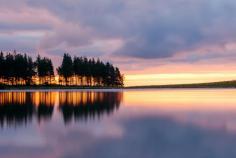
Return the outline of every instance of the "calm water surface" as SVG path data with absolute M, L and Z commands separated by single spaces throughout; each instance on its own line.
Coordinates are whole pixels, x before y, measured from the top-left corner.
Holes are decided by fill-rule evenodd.
M 11 91 L 0 92 L 0 158 L 6 158 L 83 158 L 158 158 L 236 158 L 236 89 L 200 89 L 154 90 L 124 90 L 68 91 Z

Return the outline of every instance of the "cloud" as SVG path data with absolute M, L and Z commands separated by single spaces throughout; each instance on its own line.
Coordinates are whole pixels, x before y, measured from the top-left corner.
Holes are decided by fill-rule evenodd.
M 65 24 L 61 23 L 56 26 L 54 30 L 49 33 L 41 40 L 40 47 L 43 48 L 54 48 L 58 47 L 62 44 L 66 44 L 67 49 L 68 47 L 70 48 L 78 46 L 85 46 L 89 44 L 90 42 L 90 36 L 89 30 L 84 29 L 82 30 L 79 25 Z
M 215 52 L 219 52 L 219 47 L 223 47 L 229 43 L 236 43 L 236 19 L 232 16 L 236 14 L 236 2 L 233 0 L 212 0 L 208 1 L 202 0 L 195 1 L 181 0 L 173 0 L 169 1 L 163 0 L 129 0 L 131 1 L 119 0 L 112 2 L 109 0 L 95 0 L 92 2 L 84 0 L 59 0 L 56 2 L 45 0 L 30 0 L 10 1 L 0 0 L 1 7 L 0 16 L 1 25 L 0 26 L 0 32 L 18 32 L 24 30 L 40 31 L 45 32 L 43 36 L 38 37 L 37 50 L 49 53 L 56 55 L 55 51 L 59 51 L 59 55 L 64 51 L 76 51 L 80 56 L 85 54 L 108 58 L 114 62 L 121 63 L 118 59 L 121 60 L 125 58 L 146 60 L 147 59 L 172 59 L 168 61 L 176 62 L 175 58 L 180 54 L 186 54 L 185 59 L 177 60 L 182 62 L 189 61 L 197 61 L 220 57 L 221 58 L 229 58 L 223 54 L 229 50 L 220 50 L 224 53 L 212 55 Z M 198 50 L 202 48 L 209 49 L 205 53 L 211 55 L 198 55 Z M 109 41 L 113 41 L 118 39 L 117 45 L 110 49 Z M 102 46 L 95 46 L 101 41 L 105 41 Z M 194 53 L 196 57 L 188 57 Z M 236 55 L 232 52 L 232 56 Z
M 110 38 L 121 37 L 125 42 L 124 46 L 114 52 L 117 55 L 128 56 L 142 58 L 161 58 L 170 57 L 179 52 L 184 51 L 190 51 L 202 46 L 203 45 L 221 45 L 236 40 L 235 36 L 236 20 L 234 20 L 233 16 L 236 12 L 236 2 L 231 0 L 223 1 L 224 0 L 212 1 L 207 1 L 201 0 L 197 2 L 191 2 L 184 0 L 176 0 L 168 1 L 160 0 L 156 1 L 148 0 L 129 1 L 119 0 L 114 3 L 107 0 L 97 0 L 92 3 L 84 0 L 76 1 L 69 1 L 61 0 L 56 4 L 50 1 L 43 0 L 45 1 L 31 1 L 30 4 L 35 7 L 46 7 L 46 8 L 59 16 L 67 22 L 71 22 L 74 24 L 79 24 L 83 27 L 91 28 L 95 33 L 96 31 L 95 38 Z M 89 36 L 93 39 L 94 37 Z
M 36 50 L 37 44 L 39 41 L 38 36 L 39 38 L 40 34 L 38 35 L 36 34 L 24 33 L 24 35 L 20 34 L 12 35 L 13 34 L 7 35 L 1 35 L 0 38 L 0 50 L 5 51 L 11 51 L 16 50 L 25 53 L 34 53 Z

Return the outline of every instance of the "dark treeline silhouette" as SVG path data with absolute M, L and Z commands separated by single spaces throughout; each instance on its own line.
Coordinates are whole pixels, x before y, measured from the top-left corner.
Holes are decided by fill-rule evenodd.
M 5 84 L 16 85 L 25 85 L 25 84 L 29 85 L 33 83 L 33 76 L 35 76 L 35 72 L 34 67 L 35 67 L 34 62 L 33 62 L 31 57 L 30 57 L 25 54 L 24 55 L 18 54 L 14 51 L 14 53 L 10 54 L 9 52 L 5 57 L 2 51 L 0 54 L 0 79 L 1 83 Z
M 35 62 L 31 57 L 25 54 L 23 55 L 15 52 L 3 54 L 5 53 L 1 52 L 0 55 L 0 84 L 9 85 L 53 85 L 58 84 L 62 85 L 85 86 L 117 86 L 115 87 L 123 86 L 123 77 L 117 67 L 115 67 L 109 62 L 105 63 L 99 60 L 91 59 L 84 57 L 76 57 L 72 58 L 69 54 L 64 54 L 62 64 L 57 70 L 59 77 L 58 83 L 56 80 L 54 72 L 54 68 L 51 59 L 44 57 L 38 56 Z
M 60 84 L 71 85 L 76 85 L 97 86 L 123 86 L 123 77 L 120 72 L 118 68 L 113 66 L 110 62 L 104 63 L 98 59 L 97 60 L 93 59 L 95 58 L 89 59 L 85 57 L 76 57 L 72 58 L 69 54 L 64 54 L 62 63 L 60 67 L 57 70 L 60 77 L 59 82 Z
M 65 125 L 73 121 L 85 121 L 89 119 L 99 119 L 102 115 L 111 113 L 118 108 L 121 102 L 123 97 L 121 92 L 73 92 L 67 91 L 69 92 L 4 92 L 0 93 L 0 127 L 14 127 L 25 126 L 32 122 L 35 118 L 39 124 L 43 121 L 49 121 L 52 117 L 54 110 L 55 109 L 59 110 L 63 118 Z M 54 108 L 58 101 L 58 109 Z

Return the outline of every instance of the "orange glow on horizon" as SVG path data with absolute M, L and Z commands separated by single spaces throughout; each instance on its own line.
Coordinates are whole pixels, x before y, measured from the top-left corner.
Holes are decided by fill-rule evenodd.
M 236 80 L 236 73 L 227 72 L 223 72 L 221 73 L 185 73 L 165 74 L 150 74 L 130 75 L 125 75 L 125 86 L 133 86 L 152 85 L 158 85 L 177 84 L 181 84 L 198 83 L 215 82 L 219 81 L 223 81 Z

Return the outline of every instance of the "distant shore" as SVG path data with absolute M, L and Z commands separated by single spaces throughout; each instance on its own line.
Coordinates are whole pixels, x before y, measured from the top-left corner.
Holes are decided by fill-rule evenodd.
M 165 85 L 157 85 L 141 86 L 133 86 L 127 87 L 125 88 L 134 89 L 138 89 L 155 88 L 236 88 L 236 80 L 232 80 L 234 81 L 228 81 L 216 82 L 204 83 L 188 84 L 181 84 Z
M 0 90 L 30 90 L 34 89 L 35 90 L 54 90 L 59 89 L 57 90 L 64 89 L 87 89 L 148 89 L 157 88 L 161 89 L 168 88 L 236 88 L 236 80 L 232 80 L 234 81 L 229 81 L 215 82 L 207 83 L 189 84 L 185 84 L 167 85 L 157 85 L 141 86 L 137 86 L 119 87 L 113 87 L 95 86 L 71 86 L 53 85 L 43 85 L 45 86 L 39 85 L 27 86 L 21 85 L 23 86 L 14 86 L 4 85 L 0 85 Z

